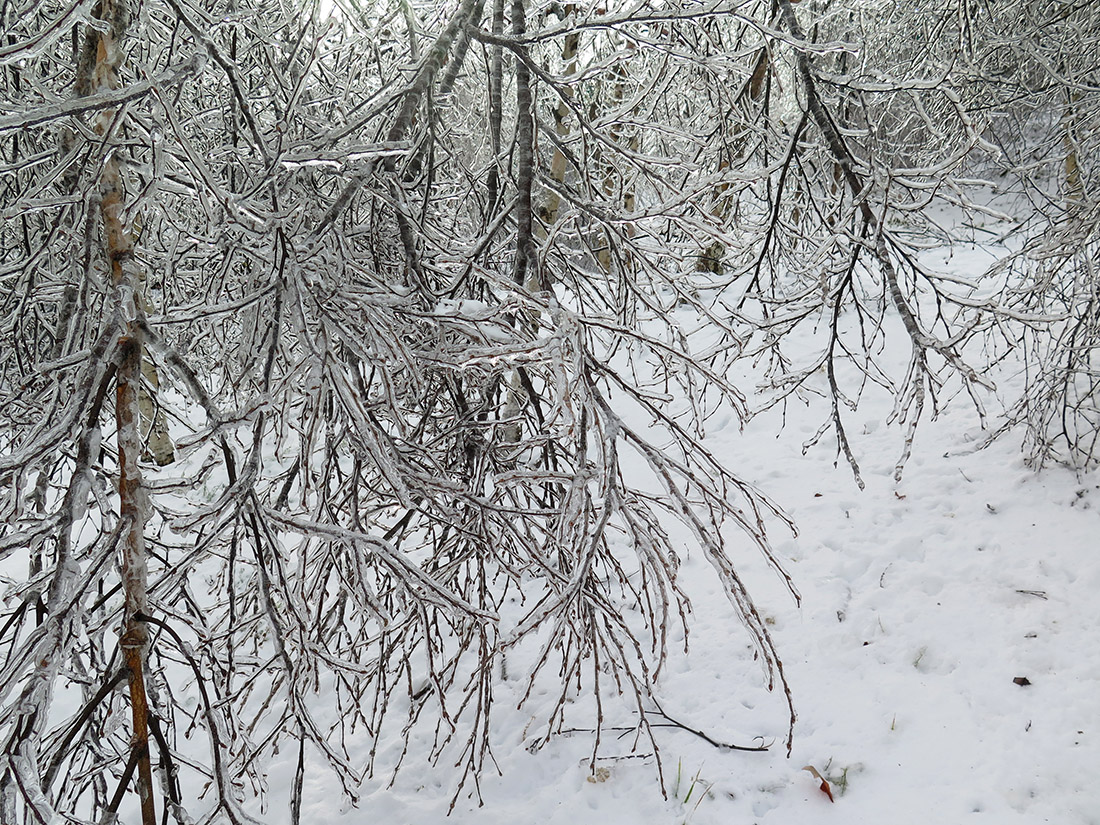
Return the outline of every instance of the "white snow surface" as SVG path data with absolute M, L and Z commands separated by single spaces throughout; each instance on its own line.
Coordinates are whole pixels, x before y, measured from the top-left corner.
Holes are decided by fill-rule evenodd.
M 959 397 L 938 419 L 922 422 L 903 481 L 892 478 L 903 437 L 899 426 L 885 426 L 890 401 L 870 394 L 846 422 L 868 486 L 861 492 L 826 440 L 803 456 L 801 445 L 818 429 L 826 407 L 796 403 L 753 419 L 742 432 L 732 423 L 715 431 L 709 441 L 735 470 L 777 499 L 799 525 L 798 538 L 774 529 L 775 551 L 801 591 L 801 606 L 748 542 L 731 533 L 738 566 L 772 632 L 786 669 L 798 715 L 791 755 L 785 754 L 786 708 L 780 691 L 769 692 L 744 632 L 699 551 L 688 551 L 680 573 L 694 606 L 689 655 L 673 655 L 659 685 L 659 700 L 667 714 L 721 742 L 772 745 L 765 754 L 719 749 L 680 727 L 657 729 L 664 776 L 659 779 L 650 744 L 606 730 L 593 774 L 591 732 L 566 733 L 531 753 L 539 696 L 518 710 L 522 680 L 503 678 L 496 689 L 494 753 L 502 774 L 489 770 L 480 783 L 483 806 L 465 788 L 447 819 L 458 778 L 447 757 L 428 765 L 426 740 L 415 740 L 395 781 L 384 769 L 364 785 L 356 808 L 343 801 L 334 778 L 320 771 L 307 773 L 304 822 L 454 823 L 573 825 L 912 823 L 1100 823 L 1100 634 L 1100 479 L 1052 466 L 1039 473 L 1027 466 L 1012 434 L 978 451 L 986 435 Z M 274 765 L 267 819 L 278 822 L 294 761 Z M 632 709 L 610 698 L 607 725 L 632 724 Z M 591 698 L 579 695 L 573 720 L 578 728 L 591 728 Z M 831 783 L 832 802 L 806 767 L 812 766 Z M 398 748 L 395 728 L 389 758 Z

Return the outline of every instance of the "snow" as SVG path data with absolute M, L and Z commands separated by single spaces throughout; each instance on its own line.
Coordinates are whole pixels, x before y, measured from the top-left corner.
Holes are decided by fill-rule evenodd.
M 1100 648 L 1092 628 L 1098 613 L 1091 603 L 1100 574 L 1091 540 L 1096 528 L 1097 487 L 1061 470 L 1037 476 L 1024 466 L 1012 441 L 997 442 L 985 452 L 945 457 L 944 448 L 961 447 L 959 414 L 926 426 L 903 484 L 895 485 L 890 477 L 891 429 L 863 440 L 864 450 L 884 458 L 863 470 L 869 489 L 860 494 L 816 452 L 805 458 L 788 452 L 762 484 L 781 495 L 804 535 L 782 548 L 805 599 L 802 610 L 777 609 L 774 631 L 791 680 L 800 717 L 791 769 L 810 763 L 832 778 L 848 767 L 848 791 L 826 810 L 815 813 L 800 806 L 820 801 L 808 774 L 797 777 L 773 761 L 760 771 L 767 778 L 788 774 L 778 799 L 752 802 L 754 816 L 766 805 L 773 813 L 760 821 L 886 821 L 1093 822 L 1100 814 L 1100 793 L 1089 780 L 1097 756 L 1095 687 L 1100 674 Z M 784 450 L 780 441 L 771 444 L 771 459 Z M 766 583 L 749 583 L 759 595 Z
M 798 715 L 791 757 L 785 755 L 786 712 L 780 691 L 768 692 L 748 639 L 699 550 L 686 554 L 680 573 L 694 606 L 690 653 L 672 657 L 660 684 L 659 700 L 667 714 L 717 740 L 740 745 L 771 744 L 764 754 L 719 749 L 680 727 L 657 730 L 664 779 L 660 779 L 649 744 L 607 729 L 593 773 L 591 732 L 570 731 L 537 748 L 540 693 L 518 710 L 525 684 L 513 676 L 496 684 L 494 751 L 501 775 L 489 770 L 480 783 L 484 807 L 464 789 L 447 821 L 488 825 L 535 821 L 549 825 L 788 823 L 1100 823 L 1100 786 L 1093 778 L 1100 759 L 1100 637 L 1097 633 L 1100 556 L 1096 553 L 1100 479 L 1051 466 L 1039 474 L 1026 465 L 1012 434 L 978 450 L 985 436 L 962 395 L 936 420 L 922 422 L 903 482 L 893 481 L 903 428 L 883 425 L 892 410 L 888 396 L 869 392 L 846 423 L 868 487 L 862 493 L 825 439 L 803 456 L 802 448 L 827 412 L 823 402 L 789 404 L 751 419 L 742 433 L 732 422 L 710 435 L 710 442 L 736 471 L 777 499 L 800 526 L 798 538 L 772 531 L 777 554 L 803 594 L 800 607 L 748 542 L 734 536 L 738 566 L 784 660 Z M 343 802 L 335 779 L 319 770 L 307 772 L 303 821 L 333 823 L 372 819 L 416 825 L 443 822 L 458 782 L 446 752 L 434 767 L 426 760 L 432 742 L 416 737 L 395 780 L 388 771 L 400 748 L 396 724 L 380 749 L 378 775 L 366 782 L 357 808 Z M 635 717 L 625 702 L 605 696 L 608 727 L 630 727 Z M 592 697 L 579 694 L 564 727 L 591 728 Z M 294 760 L 275 764 L 271 788 L 288 787 Z M 807 766 L 829 781 L 835 801 L 829 801 Z M 282 803 L 276 790 L 267 809 L 275 822 Z

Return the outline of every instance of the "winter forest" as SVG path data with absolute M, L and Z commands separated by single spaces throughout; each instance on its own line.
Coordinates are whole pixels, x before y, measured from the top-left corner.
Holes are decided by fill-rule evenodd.
M 812 744 L 818 684 L 797 669 L 823 577 L 792 551 L 796 527 L 808 558 L 826 535 L 790 509 L 805 482 L 808 509 L 844 497 L 835 524 L 890 546 L 875 507 L 919 508 L 922 466 L 962 442 L 989 477 L 1014 473 L 1021 508 L 1047 483 L 1085 502 L 1100 444 L 1100 7 L 1088 0 L 256 0 L 0 0 L 0 823 L 214 823 L 445 820 L 559 822 L 528 807 L 491 819 L 516 777 L 590 800 L 603 823 L 757 822 L 762 796 L 821 807 L 776 809 L 772 822 L 833 822 L 869 775 L 821 760 L 801 772 L 800 735 Z M 1089 541 L 1091 655 L 1074 727 L 1098 727 L 1095 529 L 1063 500 L 1050 518 Z M 846 600 L 821 611 L 835 629 L 900 569 L 881 547 L 873 571 L 851 573 Z M 1054 604 L 1056 590 L 1018 580 L 1013 611 Z M 1035 671 L 1006 673 L 1005 703 L 1044 688 Z M 712 644 L 729 645 L 719 690 L 690 684 L 714 660 Z M 1052 802 L 1062 822 L 1097 822 L 1100 797 L 1091 808 Z M 677 702 L 689 688 L 715 704 L 689 721 Z M 744 790 L 716 774 L 783 772 Z M 936 661 L 922 649 L 906 672 L 934 682 Z M 947 595 L 969 575 L 962 566 L 937 571 Z M 640 807 L 616 819 L 615 780 Z M 584 823 L 579 802 L 564 804 L 561 822 Z M 1030 565 L 1049 551 L 1030 546 L 1013 550 Z M 951 465 L 951 484 L 971 482 L 974 470 Z M 852 646 L 874 652 L 869 628 Z

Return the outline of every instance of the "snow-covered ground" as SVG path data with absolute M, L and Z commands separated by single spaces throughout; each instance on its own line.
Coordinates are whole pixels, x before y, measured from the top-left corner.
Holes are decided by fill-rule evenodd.
M 786 708 L 780 691 L 768 693 L 748 640 L 700 553 L 688 554 L 680 571 L 694 607 L 690 654 L 673 658 L 660 684 L 660 702 L 668 715 L 716 740 L 743 745 L 772 744 L 765 754 L 719 749 L 681 727 L 658 729 L 664 779 L 659 779 L 650 745 L 607 731 L 594 775 L 590 767 L 592 734 L 581 730 L 561 735 L 532 754 L 534 708 L 516 709 L 523 685 L 503 679 L 497 689 L 495 756 L 503 774 L 482 777 L 483 807 L 463 793 L 449 817 L 453 823 L 571 825 L 904 823 L 1100 823 L 1100 574 L 1100 479 L 1052 466 L 1037 474 L 1024 461 L 1013 433 L 983 449 L 974 411 L 961 398 L 936 420 L 923 421 L 903 481 L 892 478 L 903 440 L 900 427 L 886 425 L 891 401 L 872 392 L 846 421 L 868 487 L 861 492 L 826 440 L 803 456 L 802 447 L 828 413 L 824 405 L 793 403 L 755 418 L 742 431 L 732 424 L 711 434 L 710 441 L 731 467 L 775 498 L 798 523 L 799 537 L 773 532 L 776 552 L 802 592 L 799 607 L 774 571 L 743 541 L 736 562 L 772 632 L 785 665 L 798 714 L 792 754 L 785 755 Z M 418 757 L 415 743 L 397 779 L 384 774 L 367 783 L 357 809 L 341 803 L 335 781 L 320 774 L 307 778 L 305 822 L 378 821 L 419 825 L 444 821 L 457 779 L 444 758 L 434 770 Z M 591 707 L 582 695 L 576 701 L 576 726 L 591 726 Z M 828 781 L 834 801 L 825 796 L 809 766 Z M 625 705 L 610 714 L 629 726 L 632 712 Z M 273 788 L 290 763 L 274 771 Z
M 802 456 L 800 442 L 817 428 L 808 418 L 802 431 L 790 408 L 784 436 L 777 439 L 776 418 L 755 420 L 744 431 L 717 436 L 734 466 L 778 497 L 800 526 L 800 537 L 777 541 L 778 551 L 802 592 L 799 608 L 764 563 L 747 556 L 740 564 L 784 658 L 798 713 L 793 752 L 787 759 L 781 738 L 786 718 L 781 696 L 765 692 L 745 636 L 701 559 L 691 557 L 682 567 L 696 612 L 689 657 L 675 660 L 661 687 L 662 706 L 672 716 L 720 741 L 749 745 L 758 734 L 775 743 L 767 754 L 719 750 L 680 728 L 660 730 L 666 801 L 646 747 L 632 754 L 633 737 L 608 745 L 595 777 L 589 768 L 590 735 L 560 736 L 534 755 L 525 750 L 525 712 L 501 713 L 495 754 L 505 775 L 484 777 L 484 806 L 460 799 L 450 820 L 462 822 L 620 825 L 740 823 L 1100 823 L 1100 633 L 1100 486 L 1059 468 L 1037 474 L 1025 466 L 1011 438 L 968 453 L 965 410 L 925 424 L 903 483 L 892 481 L 899 433 L 884 427 L 859 437 L 867 489 L 861 493 L 824 446 Z M 442 821 L 454 787 L 447 771 L 409 763 L 388 790 L 388 776 L 369 784 L 358 810 L 340 809 L 324 779 L 313 790 L 308 822 L 371 819 L 413 825 Z M 830 781 L 835 801 L 830 802 L 805 766 L 812 766 Z M 883 410 L 864 409 L 859 417 L 881 421 Z M 508 684 L 503 684 L 497 701 L 508 704 Z

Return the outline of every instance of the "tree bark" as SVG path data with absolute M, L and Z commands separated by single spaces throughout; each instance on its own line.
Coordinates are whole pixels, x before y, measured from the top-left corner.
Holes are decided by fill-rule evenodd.
M 561 54 L 565 74 L 570 77 L 577 72 L 580 31 L 572 31 L 564 37 Z M 567 123 L 570 111 L 565 98 L 572 98 L 572 87 L 568 85 L 561 89 L 562 98 L 553 112 L 555 132 L 560 140 L 569 136 L 570 129 Z M 561 204 L 561 197 L 557 192 L 550 190 L 541 209 L 541 220 L 548 228 L 556 222 Z M 551 162 L 550 174 L 552 179 L 560 184 L 564 184 L 567 171 L 567 159 L 560 147 L 555 147 Z M 564 16 L 567 20 L 576 10 L 575 4 L 568 4 L 563 11 Z
M 143 445 L 140 403 L 142 371 L 142 350 L 140 282 L 133 260 L 132 233 L 124 222 L 126 195 L 120 149 L 114 147 L 105 161 L 99 182 L 100 210 L 106 256 L 109 262 L 121 335 L 116 384 L 116 423 L 119 472 L 119 509 L 122 529 L 121 572 L 125 603 L 124 626 L 120 644 L 128 667 L 133 729 L 130 754 L 137 760 L 137 782 L 143 825 L 156 825 L 148 736 L 148 706 L 144 680 L 144 668 L 148 645 L 147 625 L 134 617 L 148 613 L 147 584 L 144 532 L 147 510 L 139 462 Z M 129 10 L 124 0 L 102 0 L 95 15 L 108 24 L 105 30 L 88 32 L 83 65 L 89 72 L 78 80 L 78 91 L 89 94 L 115 90 L 121 85 L 118 71 L 122 61 L 121 43 L 129 23 Z M 106 110 L 97 116 L 95 130 L 111 144 L 111 132 L 118 129 L 115 110 Z

